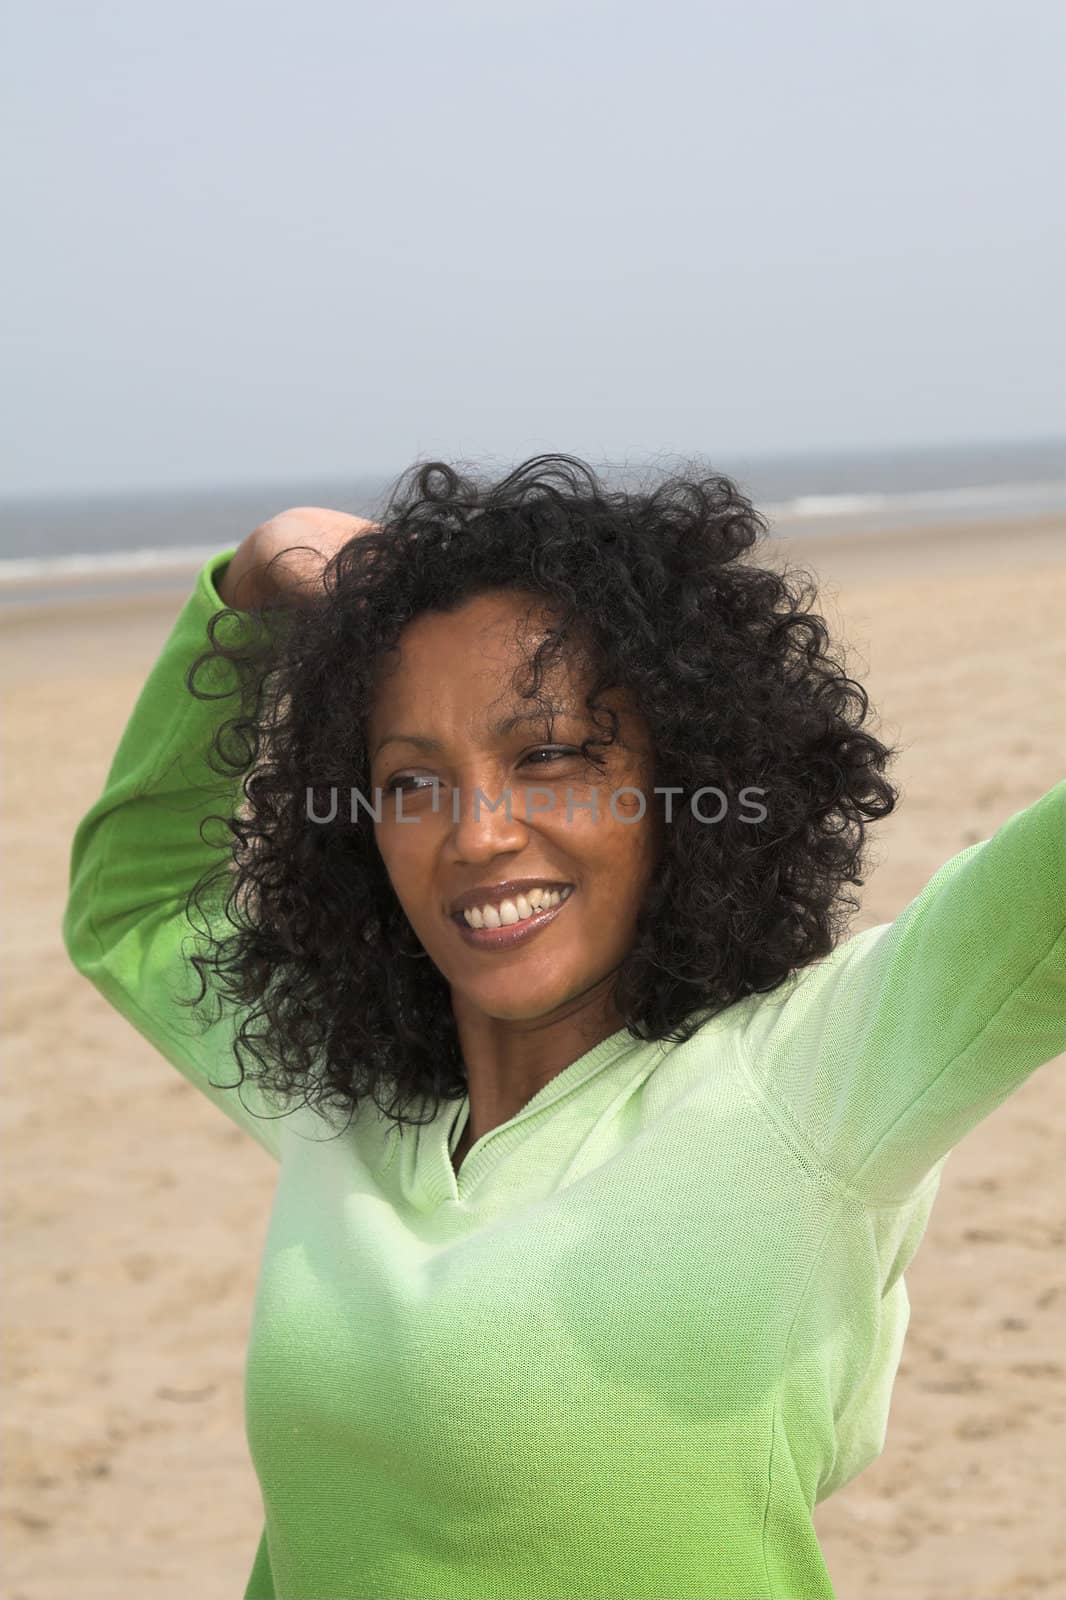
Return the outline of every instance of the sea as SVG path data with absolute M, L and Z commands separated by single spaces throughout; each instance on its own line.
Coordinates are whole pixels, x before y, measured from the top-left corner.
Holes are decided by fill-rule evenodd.
M 175 489 L 108 491 L 0 498 L 0 611 L 43 604 L 72 604 L 145 592 L 181 593 L 190 578 L 210 555 L 238 544 L 254 527 L 288 506 L 322 505 L 373 518 L 380 513 L 399 473 L 359 474 L 343 477 L 298 477 Z M 937 525 L 1066 515 L 1066 437 L 1007 442 L 874 451 L 807 454 L 698 456 L 699 472 L 722 472 L 733 478 L 767 519 L 774 536 L 783 540 L 798 534 L 860 539 L 864 534 Z M 694 459 L 653 457 L 621 463 L 587 461 L 610 488 L 650 486 Z M 505 468 L 493 468 L 490 477 L 503 476 Z

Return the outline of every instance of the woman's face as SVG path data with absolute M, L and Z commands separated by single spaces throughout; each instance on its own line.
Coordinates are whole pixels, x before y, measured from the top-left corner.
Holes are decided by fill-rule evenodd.
M 540 691 L 555 713 L 549 720 L 534 700 L 520 698 L 512 678 L 544 635 L 547 619 L 534 597 L 505 589 L 477 596 L 452 613 L 424 613 L 403 631 L 398 661 L 381 683 L 367 724 L 374 801 L 380 789 L 381 821 L 375 823 L 377 843 L 396 895 L 423 948 L 458 995 L 484 1014 L 498 1020 L 531 1021 L 569 1013 L 617 968 L 633 941 L 636 917 L 657 857 L 658 836 L 648 731 L 619 690 L 603 697 L 619 714 L 618 740 L 597 750 L 607 761 L 601 771 L 580 759 L 580 742 L 596 730 L 583 704 L 585 680 L 579 667 L 561 662 L 545 674 Z M 457 906 L 480 907 L 485 927 L 471 930 Z M 537 903 L 540 885 L 561 895 L 558 906 Z M 524 893 L 502 886 L 525 883 Z

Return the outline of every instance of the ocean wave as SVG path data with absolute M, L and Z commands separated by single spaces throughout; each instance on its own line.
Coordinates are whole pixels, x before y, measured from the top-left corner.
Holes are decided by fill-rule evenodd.
M 223 546 L 216 544 L 201 546 L 189 546 L 113 551 L 94 554 L 73 554 L 60 556 L 0 559 L 0 586 L 44 581 L 53 582 L 88 580 L 109 575 L 129 575 L 141 572 L 154 573 L 196 571 Z
M 895 493 L 879 492 L 808 494 L 757 507 L 772 525 L 826 523 L 831 526 L 850 523 L 859 531 L 866 524 L 884 526 L 898 516 L 902 525 L 935 521 L 944 514 L 960 513 L 978 520 L 991 514 L 1027 514 L 1066 511 L 1066 480 L 1044 480 L 1039 482 L 986 485 Z M 109 578 L 124 579 L 145 575 L 193 574 L 225 545 L 218 542 L 210 544 L 145 548 L 46 556 L 0 558 L 0 590 L 14 593 L 26 585 L 39 584 L 76 587 L 80 583 Z
M 979 512 L 986 509 L 1027 509 L 1035 506 L 1055 508 L 1066 501 L 1066 480 L 1046 480 L 1041 482 L 966 486 L 954 488 L 896 493 L 844 493 L 800 496 L 760 508 L 771 520 L 807 519 L 812 517 L 857 516 L 961 509 Z

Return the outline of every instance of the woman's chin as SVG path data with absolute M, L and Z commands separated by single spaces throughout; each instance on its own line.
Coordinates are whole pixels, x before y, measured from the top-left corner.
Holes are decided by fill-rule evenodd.
M 565 1003 L 571 991 L 565 984 L 554 988 L 527 989 L 517 994 L 513 982 L 509 985 L 485 984 L 471 987 L 452 985 L 453 1006 L 458 1001 L 464 1011 L 474 1011 L 497 1022 L 530 1023 L 546 1018 Z

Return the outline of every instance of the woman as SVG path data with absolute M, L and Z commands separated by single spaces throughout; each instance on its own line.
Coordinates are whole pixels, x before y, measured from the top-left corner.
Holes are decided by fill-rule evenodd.
M 807 573 L 773 571 L 751 559 L 766 525 L 727 477 L 668 480 L 652 492 L 610 494 L 582 462 L 547 456 L 486 487 L 432 462 L 398 487 L 376 523 L 313 507 L 287 512 L 205 564 L 131 716 L 102 795 L 77 828 L 64 933 L 72 961 L 162 1054 L 280 1161 L 244 1376 L 248 1437 L 266 1520 L 245 1597 L 401 1600 L 816 1600 L 833 1595 L 811 1509 L 879 1455 L 909 1311 L 904 1283 L 951 1147 L 1041 1064 L 1066 1049 L 1066 781 L 946 864 L 895 921 L 842 940 L 864 867 L 868 826 L 894 809 L 890 750 L 868 729 L 869 703 L 829 640 Z

